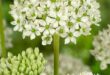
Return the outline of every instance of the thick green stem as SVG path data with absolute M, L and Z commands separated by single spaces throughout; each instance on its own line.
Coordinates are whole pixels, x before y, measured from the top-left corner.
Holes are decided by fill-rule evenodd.
M 59 75 L 59 36 L 60 35 L 56 34 L 55 33 L 54 37 L 53 41 L 54 39 L 53 43 L 54 55 L 54 75 Z
M 1 45 L 0 43 L 1 47 L 0 45 L 1 48 L 0 48 L 2 51 L 1 50 L 2 54 L 1 52 L 2 57 L 6 57 L 6 53 L 5 44 L 5 40 L 4 31 L 3 20 L 2 16 L 3 18 L 2 11 L 2 0 L 0 0 L 0 39 L 1 43 L 0 41 Z

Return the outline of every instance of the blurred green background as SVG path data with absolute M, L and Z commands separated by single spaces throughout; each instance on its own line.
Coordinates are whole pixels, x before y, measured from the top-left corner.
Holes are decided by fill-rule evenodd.
M 95 73 L 100 73 L 100 75 L 110 75 L 110 65 L 109 68 L 103 71 L 100 70 L 100 62 L 97 62 L 94 57 L 90 55 L 89 51 L 92 49 L 93 49 L 92 43 L 93 39 L 94 36 L 98 34 L 98 32 L 105 28 L 107 28 L 107 24 L 110 24 L 110 0 L 97 0 L 100 4 L 101 7 L 100 8 L 102 19 L 102 20 L 99 27 L 95 26 L 92 27 L 92 35 L 88 36 L 84 37 L 86 36 L 82 36 L 77 39 L 77 44 L 75 45 L 71 43 L 69 45 L 65 45 L 64 42 L 64 40 L 63 39 L 59 40 L 61 41 L 60 44 L 60 52 L 62 53 L 66 53 L 71 55 L 77 57 L 81 58 L 84 62 L 86 64 L 90 66 L 91 70 Z M 41 41 L 40 37 L 39 37 L 34 40 L 30 40 L 29 38 L 23 39 L 22 38 L 22 33 L 17 32 L 13 32 L 12 39 L 13 39 L 12 44 L 13 42 L 13 48 L 6 50 L 9 51 L 16 55 L 17 54 L 29 47 L 36 48 L 34 47 L 39 47 L 41 51 L 42 52 L 46 55 L 52 54 L 53 53 L 52 46 L 53 45 L 47 46 L 43 46 L 41 45 Z M 13 28 L 12 24 L 11 26 L 10 23 L 13 19 L 12 18 L 9 14 L 10 9 L 9 6 L 12 2 L 13 4 L 13 0 L 3 0 L 3 14 L 8 26 L 11 28 Z

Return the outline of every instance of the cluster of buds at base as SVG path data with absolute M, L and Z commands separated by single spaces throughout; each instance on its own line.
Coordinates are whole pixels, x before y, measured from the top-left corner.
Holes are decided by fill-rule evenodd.
M 37 48 L 36 48 L 33 50 L 32 48 L 28 48 L 26 51 L 22 51 L 22 53 L 20 54 L 17 55 L 19 56 L 14 56 L 10 53 L 8 53 L 8 57 L 6 58 L 1 58 L 0 61 L 0 75 L 38 75 L 43 71 L 44 67 L 44 66 L 46 62 L 42 54 L 43 53 L 39 53 L 39 49 Z

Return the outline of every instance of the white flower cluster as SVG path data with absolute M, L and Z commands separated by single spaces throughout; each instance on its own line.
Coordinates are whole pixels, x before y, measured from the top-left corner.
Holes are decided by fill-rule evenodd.
M 0 61 L 0 75 L 38 75 L 43 71 L 45 63 L 46 63 L 45 59 L 43 57 L 42 53 L 39 53 L 39 49 L 37 48 L 36 47 L 33 52 L 33 49 L 29 48 L 25 51 L 24 51 L 20 54 L 17 55 L 19 56 L 14 56 L 10 53 L 8 53 L 8 57 L 6 58 L 1 58 Z
M 108 29 L 105 29 L 101 32 L 99 32 L 98 36 L 95 37 L 93 43 L 94 48 L 91 52 L 92 55 L 95 56 L 96 60 L 100 61 L 101 63 L 100 67 L 103 71 L 104 70 L 106 69 L 108 64 L 110 64 L 110 25 L 108 25 Z
M 12 48 L 13 47 L 12 42 L 12 36 L 13 32 L 12 29 L 6 26 L 7 25 L 5 20 L 3 21 L 4 27 L 4 31 L 5 41 L 5 45 L 7 49 L 10 48 Z M 1 48 L 2 48 L 0 44 L 0 56 L 1 56 L 2 49 Z M 1 45 L 1 41 L 0 39 L 0 43 Z
M 100 17 L 100 13 L 99 9 L 100 5 L 95 1 L 97 0 L 14 0 L 14 4 L 12 6 L 11 4 L 11 9 L 10 13 L 14 19 L 14 21 L 10 23 L 13 25 L 15 25 L 14 30 L 17 31 L 23 32 L 23 37 L 24 39 L 27 35 L 28 36 L 32 39 L 35 39 L 37 35 L 38 36 L 41 36 L 43 41 L 42 42 L 43 45 L 51 44 L 52 40 L 53 40 L 52 36 L 56 33 L 60 35 L 59 36 L 65 39 L 65 44 L 67 44 L 71 42 L 76 43 L 76 38 L 80 36 L 81 35 L 90 35 L 91 25 L 99 25 L 97 24 L 101 21 Z
M 88 66 L 84 65 L 80 59 L 69 57 L 71 56 L 63 55 L 61 53 L 59 61 L 60 62 L 59 71 L 59 75 L 79 75 L 79 73 L 87 71 L 85 72 L 91 72 Z M 53 67 L 53 61 L 54 63 L 53 58 L 53 56 L 49 56 L 51 57 L 47 58 L 48 61 L 47 62 L 45 70 L 40 74 L 43 75 L 53 75 L 53 69 L 52 71 Z

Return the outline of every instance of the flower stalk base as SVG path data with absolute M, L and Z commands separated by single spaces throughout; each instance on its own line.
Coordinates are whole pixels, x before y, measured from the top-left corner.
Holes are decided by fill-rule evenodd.
M 54 75 L 59 75 L 59 36 L 60 35 L 56 34 L 54 36 L 53 46 L 54 52 Z
M 2 11 L 2 1 L 0 0 L 0 43 L 1 47 L 0 45 L 1 49 L 0 47 L 2 54 L 1 52 L 2 57 L 6 57 L 6 53 L 5 44 L 5 40 L 4 31 L 3 20 L 2 16 L 3 18 Z

